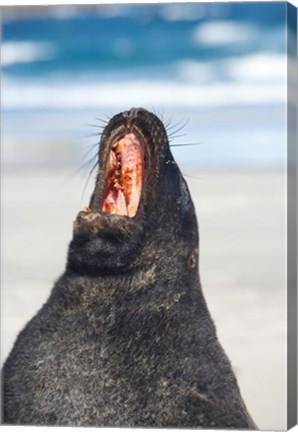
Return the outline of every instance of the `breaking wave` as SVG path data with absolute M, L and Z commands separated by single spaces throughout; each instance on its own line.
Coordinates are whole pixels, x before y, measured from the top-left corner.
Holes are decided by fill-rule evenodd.
M 5 67 L 20 63 L 27 63 L 39 61 L 45 61 L 54 58 L 55 50 L 52 44 L 48 42 L 36 42 L 26 41 L 12 42 L 4 42 L 1 47 L 1 65 Z

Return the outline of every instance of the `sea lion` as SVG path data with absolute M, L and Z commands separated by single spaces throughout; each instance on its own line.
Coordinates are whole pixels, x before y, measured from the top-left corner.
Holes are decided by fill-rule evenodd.
M 89 207 L 79 213 L 74 223 L 73 239 L 70 244 L 65 272 L 55 284 L 48 300 L 20 334 L 4 366 L 3 379 L 4 423 L 40 425 L 155 427 L 178 427 L 255 429 L 241 396 L 231 365 L 217 338 L 215 327 L 208 310 L 201 287 L 198 269 L 198 231 L 195 211 L 187 185 L 171 153 L 165 128 L 159 117 L 139 107 L 113 116 L 103 131 L 99 153 L 99 169 Z

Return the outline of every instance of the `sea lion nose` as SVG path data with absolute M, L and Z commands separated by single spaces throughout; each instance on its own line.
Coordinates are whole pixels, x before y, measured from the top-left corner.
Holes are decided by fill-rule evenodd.
M 126 121 L 126 127 L 128 131 L 131 130 L 132 126 L 137 118 L 138 118 L 142 116 L 146 113 L 146 110 L 142 108 L 131 108 L 131 109 L 122 113 L 123 116 Z
M 140 108 L 131 108 L 130 110 L 123 112 L 123 115 L 124 117 L 129 119 L 132 120 L 139 116 L 144 114 L 146 111 L 145 109 L 138 107 Z

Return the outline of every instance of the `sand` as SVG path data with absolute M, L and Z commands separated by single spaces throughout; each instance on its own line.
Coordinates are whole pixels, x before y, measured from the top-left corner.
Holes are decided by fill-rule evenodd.
M 209 171 L 205 170 L 191 174 L 200 178 L 186 177 L 196 206 L 200 230 L 200 273 L 207 302 L 217 327 L 219 338 L 231 360 L 244 398 L 251 414 L 260 429 L 274 429 L 281 430 L 286 428 L 286 196 L 286 179 L 283 171 Z M 77 212 L 87 204 L 93 181 L 89 183 L 83 199 L 82 194 L 86 176 L 79 175 L 72 177 L 73 170 L 50 167 L 41 169 L 36 167 L 5 168 L 2 174 L 2 301 L 1 362 L 5 360 L 19 331 L 47 299 L 53 283 L 63 271 L 66 259 L 67 247 L 72 235 L 72 224 Z

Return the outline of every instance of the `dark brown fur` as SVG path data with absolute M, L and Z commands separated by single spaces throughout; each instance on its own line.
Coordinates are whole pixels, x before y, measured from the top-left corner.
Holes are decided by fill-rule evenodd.
M 172 156 L 163 124 L 156 116 L 142 109 L 133 109 L 113 117 L 103 133 L 99 158 L 99 173 L 90 204 L 92 212 L 81 212 L 76 219 L 65 272 L 56 283 L 47 302 L 20 334 L 4 367 L 4 422 L 15 424 L 52 425 L 181 427 L 210 428 L 255 428 L 241 397 L 237 382 L 229 361 L 217 339 L 215 327 L 208 311 L 201 287 L 198 269 L 198 234 L 195 210 L 186 184 Z M 104 185 L 104 173 L 110 144 L 116 134 L 135 130 L 142 135 L 147 147 L 147 166 L 144 190 L 137 215 L 133 219 L 98 212 Z

